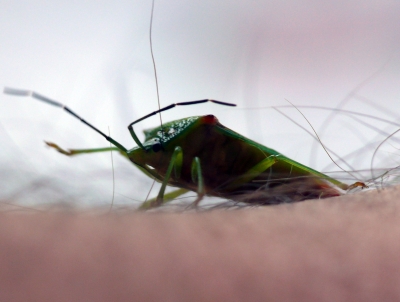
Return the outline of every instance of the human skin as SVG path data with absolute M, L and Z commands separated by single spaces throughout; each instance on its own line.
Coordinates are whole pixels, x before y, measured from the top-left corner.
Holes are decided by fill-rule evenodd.
M 219 210 L 200 212 L 166 213 L 133 212 L 105 214 L 67 211 L 23 214 L 4 212 L 0 214 L 0 301 L 372 301 L 400 301 L 400 186 L 378 192 L 363 192 L 338 198 L 308 201 L 299 203 L 235 210 Z

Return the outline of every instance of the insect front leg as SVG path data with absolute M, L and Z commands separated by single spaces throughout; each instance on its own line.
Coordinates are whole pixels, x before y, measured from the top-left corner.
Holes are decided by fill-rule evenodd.
M 163 181 L 160 190 L 156 199 L 147 201 L 142 204 L 139 209 L 147 209 L 160 206 L 164 203 L 164 196 L 165 190 L 173 170 L 174 169 L 176 179 L 180 177 L 183 159 L 182 147 L 176 146 L 173 153 Z
M 249 182 L 265 171 L 276 163 L 278 162 L 278 156 L 276 155 L 272 155 L 267 157 L 251 168 L 245 173 L 241 176 L 237 178 L 233 181 L 227 185 L 226 189 L 234 189 L 240 186 L 245 183 Z
M 181 171 L 183 159 L 183 155 L 181 147 L 177 146 L 174 151 L 166 173 L 164 179 L 162 183 L 161 188 L 156 199 L 152 199 L 145 202 L 141 205 L 139 209 L 147 209 L 160 206 L 165 203 L 173 199 L 172 197 L 177 197 L 189 191 L 186 189 L 179 189 L 175 191 L 165 195 L 165 190 L 172 173 L 172 170 L 174 170 L 175 178 L 179 180 Z M 198 184 L 197 195 L 197 199 L 193 202 L 192 206 L 197 207 L 198 203 L 201 201 L 205 194 L 203 177 L 201 167 L 200 160 L 198 157 L 194 157 L 191 168 L 192 181 Z
M 67 149 L 67 150 L 60 147 L 56 144 L 51 142 L 46 142 L 45 140 L 46 145 L 58 151 L 58 152 L 67 156 L 71 156 L 80 154 L 93 153 L 104 152 L 117 151 L 121 151 L 116 147 L 106 147 L 102 148 L 82 149 Z M 120 153 L 126 157 L 126 153 L 120 152 Z
M 197 157 L 195 157 L 192 163 L 191 170 L 192 181 L 195 183 L 197 182 L 198 186 L 197 192 L 198 196 L 196 200 L 192 203 L 193 207 L 197 207 L 198 203 L 201 201 L 204 196 L 205 192 L 204 191 L 204 184 L 202 172 L 201 168 L 200 159 Z

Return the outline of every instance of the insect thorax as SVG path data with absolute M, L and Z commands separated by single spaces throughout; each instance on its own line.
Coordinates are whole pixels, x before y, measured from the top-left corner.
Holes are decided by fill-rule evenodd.
M 156 141 L 163 143 L 165 143 L 177 136 L 181 134 L 197 121 L 201 116 L 194 116 L 166 123 L 162 126 L 147 130 L 144 130 L 145 137 L 145 141 L 144 145 L 152 144 Z

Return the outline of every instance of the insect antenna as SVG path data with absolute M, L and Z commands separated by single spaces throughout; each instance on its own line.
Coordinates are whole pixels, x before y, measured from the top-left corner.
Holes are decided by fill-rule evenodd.
M 141 142 L 140 142 L 133 129 L 133 125 L 150 117 L 157 114 L 168 110 L 178 106 L 183 106 L 199 104 L 209 102 L 215 103 L 220 105 L 229 106 L 236 106 L 236 104 L 219 101 L 211 99 L 202 99 L 204 100 L 199 100 L 184 102 L 174 103 L 165 107 L 155 111 L 135 121 L 128 125 L 128 129 L 136 143 L 137 143 L 140 148 L 144 149 L 144 148 Z
M 126 148 L 116 141 L 86 121 L 70 109 L 65 105 L 49 98 L 30 90 L 24 90 L 5 87 L 3 91 L 6 94 L 17 96 L 31 97 L 35 99 L 39 100 L 53 106 L 60 107 L 71 115 L 78 119 L 83 123 L 88 126 L 101 135 L 108 141 L 117 147 L 120 151 L 126 152 L 127 150 Z

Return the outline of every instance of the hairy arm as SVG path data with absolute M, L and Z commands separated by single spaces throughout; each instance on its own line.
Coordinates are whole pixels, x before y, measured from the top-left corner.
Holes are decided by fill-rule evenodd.
M 135 301 L 142 300 L 165 301 L 191 300 L 202 301 L 330 301 L 337 300 L 360 301 L 392 301 L 400 299 L 400 199 L 400 187 L 379 192 L 367 192 L 338 198 L 242 210 L 171 214 L 165 213 L 135 213 L 100 215 L 86 213 L 0 214 L 0 301 Z

